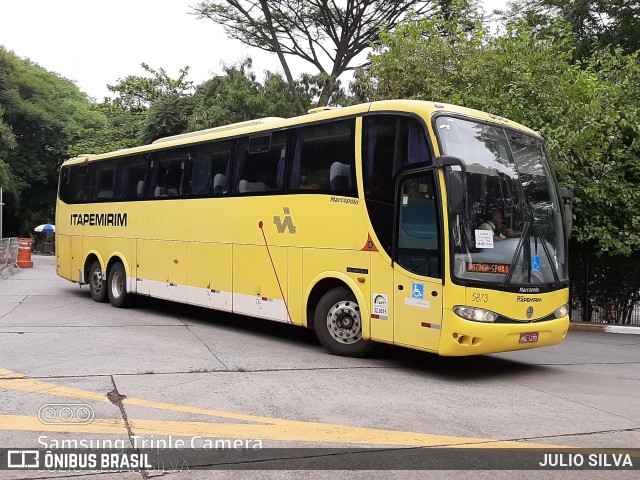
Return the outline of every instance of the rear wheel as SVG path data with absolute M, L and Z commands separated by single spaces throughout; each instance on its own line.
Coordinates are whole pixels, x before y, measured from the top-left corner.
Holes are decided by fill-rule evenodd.
M 117 308 L 121 308 L 126 306 L 131 296 L 131 294 L 127 292 L 126 285 L 126 273 L 123 264 L 117 261 L 111 268 L 108 275 L 108 295 L 110 303 Z
M 351 290 L 345 287 L 339 287 L 329 291 L 319 300 L 314 317 L 314 325 L 317 337 L 320 341 L 332 354 L 344 356 L 359 357 L 368 353 L 373 347 L 373 342 L 364 340 L 362 336 L 362 322 L 360 308 Z
M 102 272 L 100 262 L 96 260 L 92 264 L 89 271 L 89 286 L 91 295 L 94 301 L 102 303 L 107 300 L 107 290 L 106 279 Z

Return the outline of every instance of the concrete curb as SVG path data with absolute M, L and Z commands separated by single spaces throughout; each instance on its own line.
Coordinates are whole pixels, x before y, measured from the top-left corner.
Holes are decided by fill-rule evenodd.
M 600 332 L 611 333 L 634 334 L 640 335 L 640 326 L 631 326 L 615 325 L 603 324 L 587 323 L 571 322 L 570 325 L 569 330 L 576 331 L 585 331 Z

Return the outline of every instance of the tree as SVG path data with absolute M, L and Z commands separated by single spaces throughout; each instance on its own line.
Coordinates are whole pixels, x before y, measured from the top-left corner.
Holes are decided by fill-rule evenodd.
M 0 146 L 12 149 L 16 147 L 16 141 L 15 136 L 10 125 L 4 123 L 3 117 L 5 112 L 4 108 L 0 105 Z
M 188 78 L 189 66 L 180 69 L 178 78 L 172 79 L 162 67 L 155 70 L 145 63 L 140 65 L 150 76 L 141 76 L 131 75 L 119 80 L 116 85 L 108 85 L 107 88 L 112 92 L 118 94 L 114 102 L 121 105 L 132 112 L 148 109 L 153 102 L 164 96 L 181 97 L 188 96 L 193 90 L 193 82 L 186 79 Z
M 2 150 L 5 149 L 13 150 L 16 146 L 16 140 L 10 125 L 6 124 L 3 119 L 4 109 L 0 105 L 0 185 L 6 192 L 13 192 L 15 189 L 14 180 L 11 175 L 9 166 L 2 157 Z
M 548 139 L 547 146 L 560 182 L 575 192 L 575 237 L 582 242 L 589 242 L 600 252 L 627 255 L 640 250 L 640 154 L 640 63 L 638 54 L 626 55 L 620 50 L 604 50 L 578 64 L 573 64 L 571 47 L 575 38 L 561 24 L 552 29 L 549 36 L 541 36 L 524 25 L 510 25 L 503 36 L 491 36 L 479 26 L 471 32 L 440 19 L 407 22 L 382 35 L 381 44 L 370 58 L 370 68 L 360 71 L 354 89 L 361 99 L 412 98 L 460 104 L 504 116 L 538 130 Z
M 108 89 L 117 95 L 114 99 L 106 98 L 100 104 L 92 104 L 91 109 L 104 116 L 106 122 L 95 128 L 91 127 L 81 130 L 79 140 L 69 149 L 72 155 L 88 153 L 101 153 L 135 146 L 141 143 L 149 143 L 160 137 L 181 133 L 187 128 L 188 117 L 191 113 L 191 98 L 194 87 L 193 82 L 187 79 L 189 69 L 188 65 L 181 69 L 177 78 L 171 78 L 163 68 L 154 69 L 142 62 L 141 67 L 149 74 L 144 76 L 130 75 L 120 80 L 114 85 L 109 85 Z
M 35 225 L 53 220 L 58 171 L 58 166 L 67 156 L 68 145 L 77 139 L 80 129 L 100 126 L 105 119 L 90 108 L 87 97 L 72 82 L 42 68 L 28 60 L 20 58 L 0 46 L 0 106 L 2 110 L 0 124 L 0 175 L 3 186 L 7 183 L 12 195 L 5 197 L 7 204 L 3 218 L 5 225 L 3 232 L 10 234 L 30 234 Z
M 297 105 L 298 114 L 305 114 L 286 56 L 294 56 L 312 65 L 323 78 L 323 85 L 318 102 L 321 107 L 327 105 L 336 87 L 336 81 L 341 74 L 351 69 L 355 57 L 377 41 L 381 27 L 391 27 L 410 11 L 422 15 L 435 11 L 435 1 L 403 0 L 399 1 L 377 0 L 366 1 L 346 0 L 342 2 L 316 0 L 204 0 L 193 9 L 199 18 L 208 18 L 223 26 L 230 37 L 249 45 L 277 55 L 288 83 L 290 93 Z
M 147 113 L 142 127 L 141 136 L 143 142 L 150 143 L 159 138 L 179 134 L 188 131 L 188 122 L 193 110 L 193 99 L 191 96 L 185 97 L 174 94 L 167 94 L 160 97 L 153 102 Z
M 640 49 L 640 0 L 525 0 L 527 1 L 509 2 L 509 8 L 505 15 L 509 20 L 524 19 L 531 27 L 544 31 L 559 17 L 570 24 L 576 36 L 576 42 L 575 59 L 580 59 L 588 56 L 598 50 L 608 46 L 621 48 L 624 53 L 632 53 Z
M 98 154 L 131 147 L 138 145 L 143 123 L 147 112 L 146 108 L 140 110 L 132 111 L 121 103 L 106 97 L 102 103 L 92 103 L 89 108 L 104 117 L 104 123 L 96 126 L 88 126 L 79 130 L 77 140 L 68 149 L 70 157 L 86 154 Z
M 289 92 L 287 83 L 279 74 L 267 73 L 263 84 L 256 80 L 256 76 L 251 67 L 251 59 L 247 58 L 237 64 L 224 67 L 224 74 L 212 78 L 198 87 L 194 96 L 194 107 L 192 115 L 189 121 L 189 130 L 199 130 L 232 123 L 270 116 L 290 117 L 296 115 L 297 107 Z M 298 86 L 298 102 L 307 108 L 310 100 L 305 97 L 305 89 Z

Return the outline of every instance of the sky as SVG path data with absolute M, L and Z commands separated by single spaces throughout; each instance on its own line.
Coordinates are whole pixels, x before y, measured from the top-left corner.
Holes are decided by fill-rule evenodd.
M 244 45 L 238 41 L 227 38 L 222 27 L 209 20 L 200 20 L 190 13 L 199 0 L 111 0 L 98 2 L 94 0 L 0 0 L 0 44 L 20 57 L 25 58 L 76 83 L 81 90 L 99 102 L 106 96 L 114 96 L 106 87 L 129 75 L 145 75 L 140 63 L 145 63 L 155 69 L 163 67 L 172 78 L 177 78 L 180 68 L 190 66 L 188 79 L 197 85 L 214 75 L 222 73 L 222 66 L 236 63 L 245 56 L 252 56 L 254 70 L 260 80 L 265 70 L 281 70 L 277 56 Z M 504 7 L 506 0 L 482 0 L 486 11 Z M 312 71 L 311 66 L 305 68 L 305 63 L 295 62 L 291 65 L 295 77 L 304 71 Z

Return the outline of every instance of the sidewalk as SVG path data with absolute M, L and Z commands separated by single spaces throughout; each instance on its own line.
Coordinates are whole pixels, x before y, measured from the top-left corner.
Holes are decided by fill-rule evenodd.
M 576 322 L 570 322 L 570 330 L 575 331 L 590 331 L 610 333 L 635 334 L 640 335 L 640 326 L 617 325 Z

